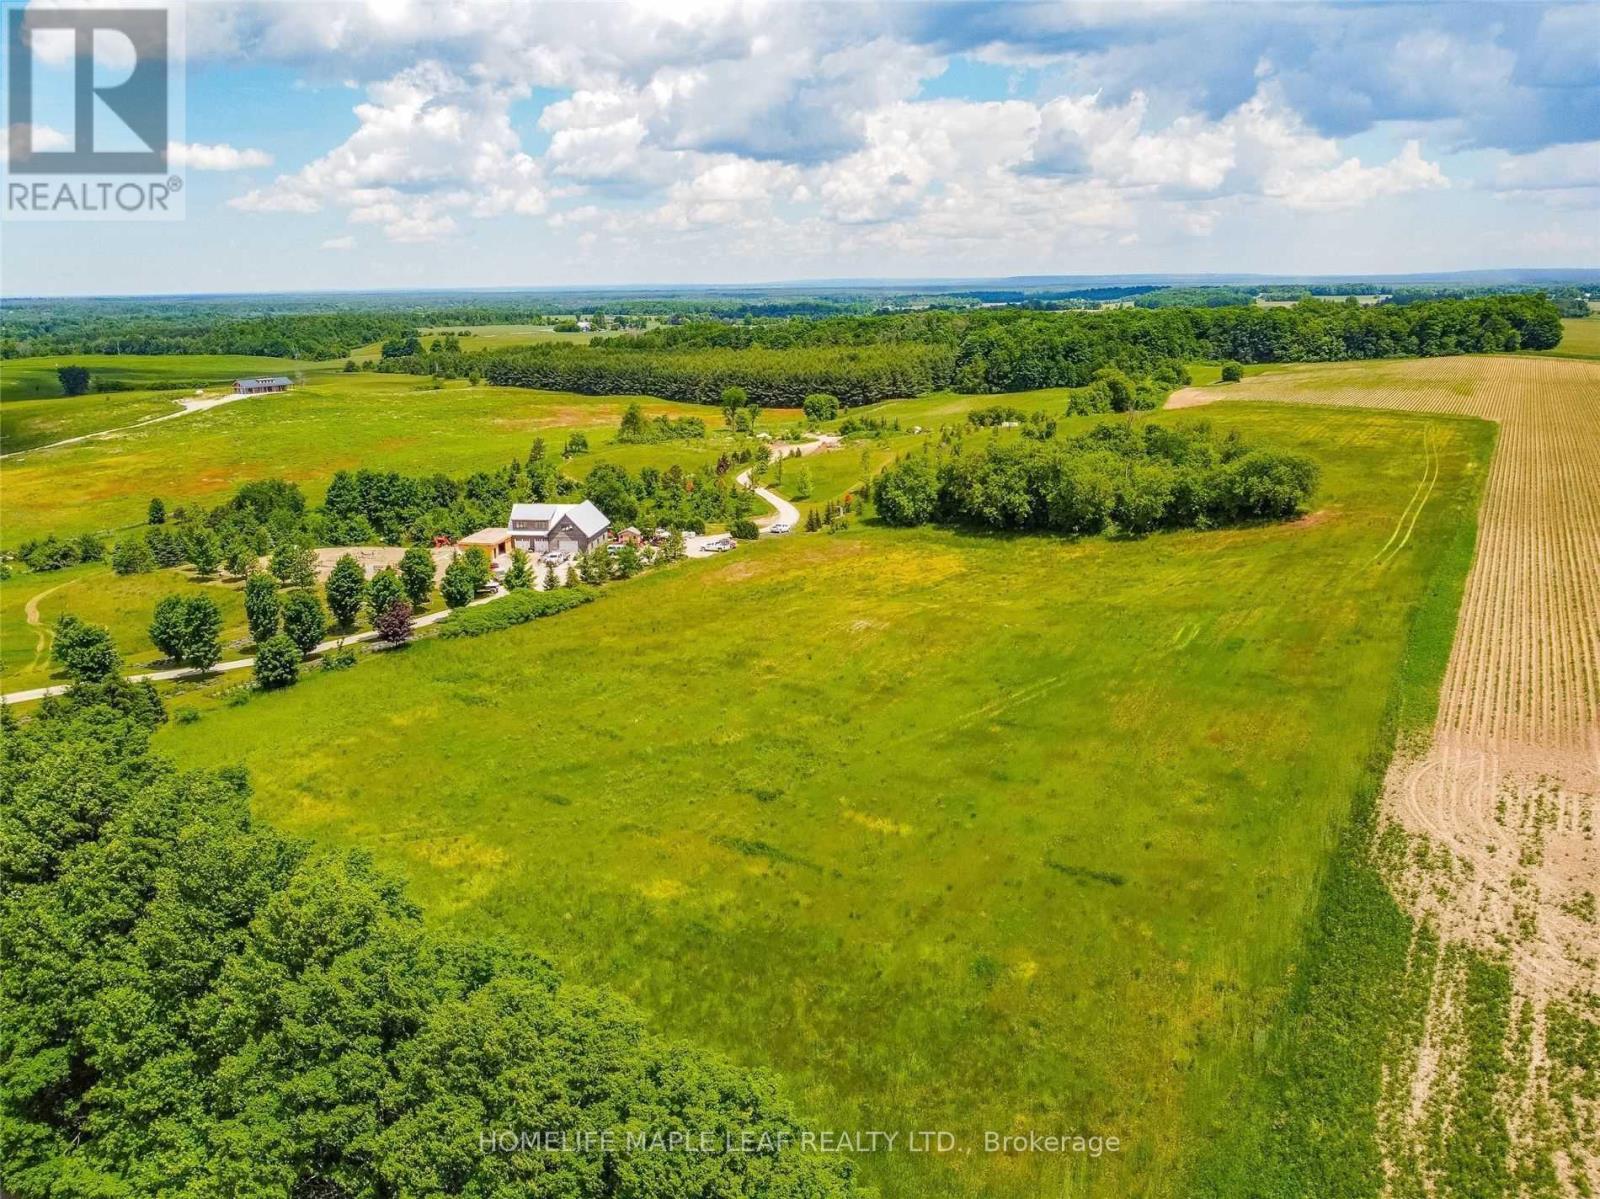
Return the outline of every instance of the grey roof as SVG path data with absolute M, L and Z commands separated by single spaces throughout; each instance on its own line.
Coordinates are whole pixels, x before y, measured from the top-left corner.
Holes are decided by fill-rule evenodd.
M 288 387 L 291 383 L 291 378 L 284 376 L 270 376 L 268 377 L 244 378 L 236 380 L 236 385 L 267 385 Z
M 513 505 L 510 518 L 511 522 L 524 521 L 544 522 L 548 529 L 564 516 L 569 518 L 586 537 L 593 537 L 604 531 L 609 525 L 609 518 L 590 501 L 586 500 L 578 504 L 520 503 Z

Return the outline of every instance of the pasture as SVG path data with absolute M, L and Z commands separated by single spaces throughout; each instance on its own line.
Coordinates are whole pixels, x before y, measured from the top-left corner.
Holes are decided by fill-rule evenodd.
M 13 455 L 63 440 L 123 427 L 178 411 L 177 399 L 203 389 L 214 392 L 239 377 L 264 374 L 286 374 L 299 379 L 328 371 L 327 366 L 284 359 L 238 356 L 175 355 L 72 355 L 15 359 L 0 362 L 0 452 Z M 57 367 L 80 364 L 91 371 L 91 390 L 83 396 L 62 396 Z
M 1410 620 L 1425 593 L 1458 585 L 1466 563 L 1448 550 L 1475 509 L 1493 429 L 1485 422 L 1446 416 L 1229 403 L 1208 417 L 1260 443 L 1312 453 L 1325 471 L 1312 516 L 1290 524 L 1124 540 L 986 536 L 858 523 L 842 534 L 794 535 L 648 574 L 563 617 L 465 642 L 426 641 L 234 708 L 187 696 L 199 719 L 163 729 L 156 742 L 186 764 L 249 766 L 259 809 L 280 827 L 331 844 L 360 844 L 409 876 L 432 921 L 536 945 L 573 974 L 627 991 L 663 1031 L 775 1069 L 818 1127 L 955 1130 L 963 1149 L 949 1155 L 886 1153 L 860 1162 L 888 1196 L 1184 1195 L 1188 1148 L 1213 1138 L 1290 983 L 1316 883 L 1369 760 L 1387 751 L 1385 713 L 1402 675 Z M 1117 1135 L 1125 1148 L 1100 1158 L 983 1152 L 982 1132 Z M 521 448 L 561 401 L 521 392 L 528 404 L 508 431 L 479 416 L 475 434 Z M 924 397 L 924 425 L 974 399 Z M 391 447 L 393 454 L 458 452 L 448 429 L 437 446 Z M 855 447 L 810 462 L 854 467 Z M 421 402 L 478 401 L 459 389 Z
M 466 352 L 490 351 L 544 343 L 583 345 L 597 338 L 618 335 L 612 332 L 583 332 L 557 333 L 551 324 L 517 324 L 510 323 L 478 326 L 464 325 L 435 326 L 418 330 L 418 335 L 426 347 L 434 338 L 467 332 L 471 335 L 458 338 L 461 349 Z M 377 360 L 380 356 L 382 343 L 374 342 L 357 348 L 349 356 L 358 362 Z
M 439 388 L 417 376 L 335 371 L 312 374 L 287 393 L 253 397 L 104 438 L 9 458 L 5 464 L 5 519 L 0 541 L 8 549 L 31 537 L 92 531 L 109 534 L 142 522 L 149 497 L 159 495 L 169 504 L 218 503 L 242 482 L 272 477 L 295 481 L 315 503 L 335 470 L 360 467 L 458 475 L 525 456 L 534 438 L 543 436 L 551 453 L 559 453 L 569 432 L 584 431 L 596 453 L 573 459 L 568 470 L 583 474 L 611 448 L 626 461 L 700 462 L 718 452 L 709 442 L 664 446 L 612 446 L 616 427 L 626 406 L 637 398 L 647 415 L 698 416 L 715 431 L 722 422 L 716 409 L 636 397 L 595 397 L 449 382 Z M 776 429 L 794 418 L 791 410 L 770 410 L 762 415 L 762 426 Z
M 1541 356 L 1589 359 L 1600 359 L 1600 310 L 1585 318 L 1567 318 L 1562 320 L 1563 334 L 1561 343 L 1554 349 L 1539 352 Z

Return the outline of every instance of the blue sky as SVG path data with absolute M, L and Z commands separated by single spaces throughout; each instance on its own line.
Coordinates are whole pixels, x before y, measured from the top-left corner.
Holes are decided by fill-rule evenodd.
M 759 281 L 825 277 L 1157 272 L 1371 273 L 1600 263 L 1600 12 L 1594 5 L 994 4 L 542 4 L 516 0 L 392 0 L 364 5 L 194 2 L 185 10 L 187 215 L 183 222 L 8 225 L 0 245 L 5 295 Z M 41 111 L 35 141 L 62 134 Z

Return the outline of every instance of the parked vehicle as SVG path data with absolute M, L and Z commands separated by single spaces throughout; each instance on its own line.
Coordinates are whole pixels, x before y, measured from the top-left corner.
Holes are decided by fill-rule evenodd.
M 735 548 L 736 542 L 730 535 L 724 535 L 704 543 L 703 548 L 706 552 L 718 553 L 730 551 Z
M 555 566 L 564 565 L 572 559 L 572 554 L 566 551 L 550 550 L 541 556 L 541 561 L 548 565 Z
M 792 525 L 788 522 L 779 521 L 774 523 L 767 528 L 766 532 L 770 535 L 779 535 L 788 533 L 792 531 Z

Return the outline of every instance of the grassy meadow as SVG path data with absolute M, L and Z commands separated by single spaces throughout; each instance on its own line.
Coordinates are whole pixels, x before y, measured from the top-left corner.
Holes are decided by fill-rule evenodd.
M 217 355 L 73 355 L 13 359 L 0 362 L 0 452 L 11 455 L 69 438 L 121 427 L 177 411 L 176 398 L 202 388 L 213 389 L 242 376 L 275 373 L 307 378 L 332 369 L 326 364 L 311 364 L 288 359 Z M 79 397 L 63 397 L 56 368 L 78 364 L 91 370 L 91 392 Z
M 10 549 L 29 537 L 90 531 L 110 533 L 141 522 L 150 496 L 159 495 L 170 504 L 221 502 L 241 482 L 273 476 L 299 482 L 315 503 L 335 470 L 362 466 L 406 472 L 463 474 L 525 455 L 534 438 L 543 436 L 552 452 L 559 452 L 569 431 L 583 430 L 596 453 L 574 459 L 568 469 L 580 475 L 610 452 L 620 460 L 697 463 L 716 452 L 710 443 L 685 442 L 677 446 L 610 446 L 623 411 L 635 397 L 595 397 L 449 382 L 436 390 L 430 380 L 404 375 L 328 371 L 310 374 L 288 393 L 253 397 L 101 439 L 14 457 L 5 462 L 5 511 L 0 543 Z M 636 397 L 648 414 L 698 415 L 714 429 L 722 423 L 715 408 Z M 776 428 L 794 418 L 791 409 L 763 413 L 763 426 Z
M 408 876 L 433 921 L 536 945 L 575 975 L 627 991 L 663 1031 L 775 1069 L 818 1128 L 951 1129 L 961 1142 L 950 1155 L 893 1152 L 861 1160 L 887 1196 L 1186 1195 L 1184 1147 L 1216 1136 L 1291 983 L 1309 909 L 1339 829 L 1385 740 L 1412 617 L 1424 597 L 1466 570 L 1457 535 L 1474 510 L 1493 432 L 1485 422 L 1401 413 L 1227 403 L 1202 418 L 1319 459 L 1324 476 L 1312 516 L 1291 524 L 1120 540 L 989 536 L 858 523 L 846 532 L 766 540 L 609 587 L 599 604 L 468 642 L 426 641 L 235 707 L 184 695 L 199 719 L 163 728 L 156 744 L 187 765 L 247 764 L 260 810 L 282 828 L 329 844 L 360 844 Z M 514 413 L 488 389 L 382 394 L 310 397 L 316 410 L 349 405 L 374 417 L 322 446 L 446 468 L 476 440 L 479 456 L 516 451 L 573 401 L 526 392 Z M 982 1131 L 1117 1135 L 1125 1148 L 1100 1158 L 983 1152 Z M 1440 472 L 1403 553 L 1373 565 L 1424 478 L 1428 427 Z M 894 406 L 905 427 L 948 419 L 975 399 L 930 397 Z M 859 474 L 859 446 L 808 461 L 817 479 Z M 1197 420 L 1181 411 L 1137 420 Z M 459 427 L 435 416 L 461 406 Z
M 1560 345 L 1551 350 L 1538 352 L 1547 356 L 1589 359 L 1600 359 L 1600 311 L 1586 318 L 1565 318 L 1562 322 L 1564 332 Z
M 153 668 L 162 657 L 149 640 L 147 631 L 156 603 L 169 594 L 206 593 L 216 600 L 222 610 L 224 658 L 248 651 L 249 637 L 244 615 L 242 581 L 196 581 L 189 569 L 169 569 L 119 577 L 104 563 L 92 563 L 40 574 L 20 572 L 0 584 L 0 684 L 6 692 L 29 689 L 65 680 L 53 676 L 49 662 L 49 627 L 65 613 L 109 629 L 130 672 Z

